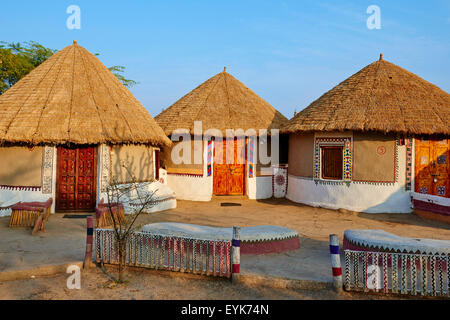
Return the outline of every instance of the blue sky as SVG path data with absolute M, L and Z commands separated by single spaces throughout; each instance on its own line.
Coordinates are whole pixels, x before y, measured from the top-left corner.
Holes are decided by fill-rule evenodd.
M 105 65 L 122 65 L 126 67 L 126 76 L 139 82 L 131 91 L 154 116 L 200 84 L 226 67 L 228 71 L 289 118 L 337 84 L 377 59 L 382 51 L 385 59 L 415 73 L 450 93 L 450 1 L 374 1 L 298 1 L 256 1 L 252 0 L 202 1 L 191 0 L 179 1 L 98 1 L 44 1 L 4 1 L 0 8 L 1 41 L 37 41 L 48 47 L 59 49 L 71 44 L 73 39 L 93 53 L 101 53 L 100 58 Z M 66 29 L 68 5 L 78 5 L 81 9 L 81 30 Z M 369 30 L 365 24 L 369 16 L 366 11 L 371 4 L 381 8 L 381 30 Z

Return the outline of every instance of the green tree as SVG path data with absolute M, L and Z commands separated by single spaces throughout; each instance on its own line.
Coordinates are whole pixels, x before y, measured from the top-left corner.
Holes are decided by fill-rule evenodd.
M 33 69 L 43 62 L 57 51 L 45 47 L 34 41 L 26 42 L 22 45 L 21 43 L 12 43 L 0 42 L 0 94 L 4 93 L 4 92 L 16 83 Z
M 126 79 L 123 75 L 125 68 L 124 66 L 113 66 L 108 68 L 122 83 L 124 86 L 129 88 L 137 84 L 139 83 L 135 81 L 130 79 Z
M 53 55 L 57 50 L 47 48 L 40 44 L 34 41 L 31 41 L 23 43 L 8 43 L 0 40 L 0 95 L 3 93 L 25 76 L 32 70 Z M 126 67 L 120 66 L 113 66 L 108 69 L 127 87 L 131 87 L 137 84 L 137 82 L 133 80 L 125 78 L 124 73 Z

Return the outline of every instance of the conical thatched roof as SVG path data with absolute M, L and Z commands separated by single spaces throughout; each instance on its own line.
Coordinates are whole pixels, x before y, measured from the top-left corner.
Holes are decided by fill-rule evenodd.
M 122 143 L 162 145 L 170 145 L 170 142 L 162 130 L 146 110 L 127 88 L 93 55 L 74 41 L 73 45 L 69 46 L 58 52 L 30 73 L 0 97 L 0 142 L 5 143 L 48 144 L 63 144 L 70 143 L 77 144 Z
M 241 82 L 225 71 L 227 69 L 211 78 L 183 97 L 154 118 L 169 136 L 175 129 L 189 129 L 193 134 L 194 121 L 202 121 L 202 127 L 203 131 L 210 129 L 218 129 L 225 135 L 227 129 L 254 129 L 258 131 L 261 129 L 279 129 L 282 124 L 288 120 L 285 117 Z
M 371 64 L 330 90 L 299 113 L 284 126 L 281 131 L 287 133 L 321 131 L 342 131 L 346 130 L 365 131 L 372 131 L 411 134 L 450 134 L 450 95 L 436 86 L 409 72 L 402 68 L 384 60 L 381 55 L 380 60 Z

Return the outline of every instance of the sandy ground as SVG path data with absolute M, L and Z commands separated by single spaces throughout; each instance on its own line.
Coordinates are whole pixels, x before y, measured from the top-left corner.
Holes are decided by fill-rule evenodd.
M 132 270 L 127 271 L 127 282 L 119 285 L 113 282 L 98 267 L 82 273 L 80 290 L 68 290 L 66 284 L 69 275 L 62 275 L 25 280 L 17 280 L 0 283 L 0 300 L 120 300 L 147 300 L 151 299 L 164 300 L 257 300 L 261 299 L 276 300 L 330 300 L 363 299 L 367 300 L 380 299 L 399 299 L 399 297 L 385 297 L 381 296 L 344 293 L 340 296 L 331 290 L 303 290 L 277 289 L 259 286 L 255 287 L 239 284 L 235 285 L 226 279 L 209 279 L 181 276 L 174 276 L 167 273 L 145 270 L 140 271 Z M 108 269 L 112 274 L 115 270 Z
M 259 256 L 241 256 L 241 273 L 326 282 L 331 282 L 329 248 L 329 235 L 336 232 L 341 240 L 346 229 L 380 229 L 402 236 L 418 238 L 443 239 L 450 240 L 450 225 L 438 222 L 425 220 L 412 214 L 370 214 L 322 209 L 296 204 L 285 199 L 256 201 L 238 197 L 218 197 L 209 202 L 178 201 L 178 208 L 149 215 L 142 215 L 137 222 L 141 225 L 154 222 L 179 222 L 213 226 L 231 227 L 236 224 L 242 227 L 261 225 L 279 225 L 296 230 L 300 236 L 301 249 L 283 254 L 274 254 Z M 8 218 L 0 218 L 0 272 L 28 268 L 45 264 L 59 264 L 83 260 L 86 235 L 86 219 L 63 219 L 61 215 L 53 215 L 47 225 L 47 232 L 34 237 L 28 229 L 8 229 Z M 89 297 L 93 289 L 92 297 L 102 298 L 117 291 L 118 298 L 123 290 L 123 298 L 145 298 L 179 299 L 177 287 L 192 286 L 198 289 L 196 295 L 189 297 L 195 299 L 205 297 L 221 299 L 229 296 L 222 296 L 222 291 L 235 290 L 227 284 L 209 280 L 163 279 L 150 274 L 130 286 L 130 290 L 138 290 L 131 295 L 126 288 L 113 290 L 97 288 L 102 281 L 99 275 L 86 274 L 88 287 L 77 293 L 68 293 L 67 299 Z M 52 299 L 51 293 L 47 296 L 45 292 L 55 290 L 55 299 L 63 298 L 59 290 L 64 290 L 58 282 L 64 283 L 65 276 L 62 277 L 17 281 L 0 284 L 0 298 L 8 295 L 27 298 L 26 287 L 31 285 L 39 298 Z M 236 293 L 236 297 L 270 297 L 283 299 L 285 293 L 287 298 L 298 299 L 302 298 L 302 293 L 278 291 L 272 289 L 264 291 L 242 288 Z M 141 281 L 149 286 L 161 286 L 162 290 L 146 290 L 139 296 Z M 242 206 L 222 207 L 221 202 L 232 202 Z M 303 293 L 306 298 L 316 298 L 313 293 Z
M 86 245 L 86 219 L 62 219 L 63 215 L 58 214 L 50 217 L 49 221 L 46 225 L 46 232 L 41 232 L 34 236 L 31 235 L 31 229 L 27 228 L 8 228 L 9 217 L 0 218 L 0 272 L 5 271 L 18 270 L 53 264 L 63 264 L 69 262 L 85 260 L 83 259 Z
M 152 215 L 149 220 L 153 222 L 171 221 L 213 226 L 231 227 L 237 225 L 244 227 L 260 225 L 278 225 L 296 230 L 300 236 L 300 250 L 283 253 L 258 256 L 241 256 L 241 263 L 242 273 L 248 273 L 293 279 L 311 280 L 331 283 L 329 245 L 329 234 L 338 234 L 342 242 L 344 231 L 348 229 L 379 229 L 406 237 L 440 239 L 450 240 L 450 225 L 423 219 L 413 214 L 365 214 L 343 210 L 339 211 L 312 207 L 295 203 L 285 199 L 273 199 L 257 201 L 236 197 L 215 197 L 213 201 L 207 202 L 178 201 L 178 208 Z M 224 207 L 220 206 L 222 202 L 239 204 L 242 206 Z

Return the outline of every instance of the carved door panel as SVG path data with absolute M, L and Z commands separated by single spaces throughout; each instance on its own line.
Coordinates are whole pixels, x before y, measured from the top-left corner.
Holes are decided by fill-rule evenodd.
M 213 193 L 216 195 L 227 195 L 228 185 L 228 177 L 229 173 L 226 162 L 226 143 L 218 141 L 214 141 L 214 161 L 213 184 Z
M 241 138 L 236 138 L 230 147 L 233 148 L 232 156 L 233 160 L 233 164 L 229 164 L 228 169 L 230 170 L 230 174 L 228 188 L 228 194 L 233 195 L 243 195 L 245 190 L 244 191 L 245 181 L 245 150 L 246 152 L 245 143 L 245 139 Z
M 86 148 L 84 149 L 78 149 L 78 163 L 77 186 L 77 192 L 76 196 L 77 200 L 77 210 L 87 210 L 95 208 L 96 196 L 94 188 L 95 186 L 95 154 L 96 148 Z
M 58 150 L 57 188 L 56 197 L 56 209 L 59 211 L 94 211 L 96 203 L 96 170 L 97 148 L 93 147 L 81 148 L 66 148 L 60 147 Z
M 446 197 L 450 197 L 449 187 L 449 167 L 449 139 L 439 140 L 420 140 L 416 139 L 415 142 L 416 155 L 415 160 L 415 191 L 421 193 Z
M 447 139 L 439 140 L 434 143 L 433 165 L 434 173 L 434 179 L 433 194 L 439 196 L 450 197 L 449 182 L 450 175 L 449 174 L 449 144 Z
M 75 210 L 76 206 L 76 150 L 72 149 L 58 148 L 58 178 L 57 176 L 58 186 L 56 198 L 56 206 L 57 210 Z
M 230 173 L 228 187 L 228 194 L 231 195 L 243 195 L 244 193 L 244 166 L 242 165 L 229 165 L 228 169 L 229 169 Z

